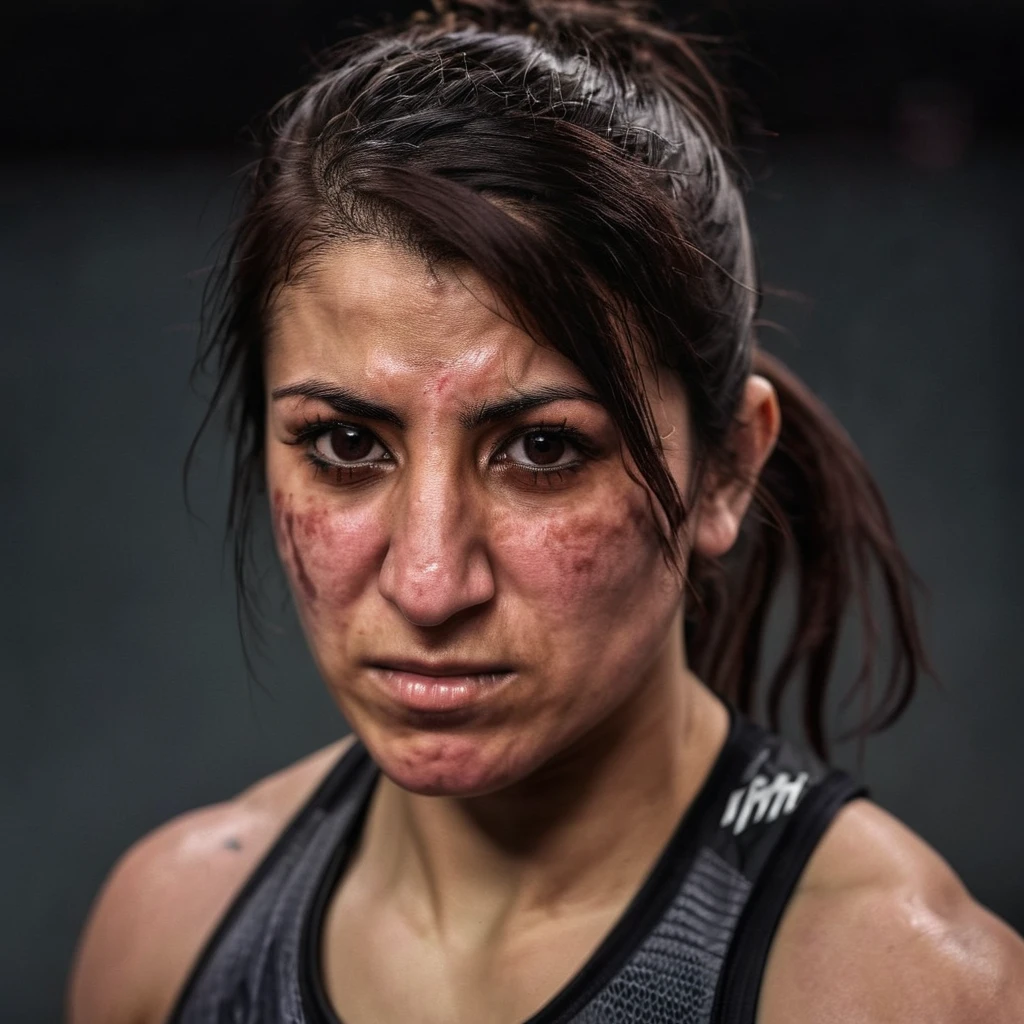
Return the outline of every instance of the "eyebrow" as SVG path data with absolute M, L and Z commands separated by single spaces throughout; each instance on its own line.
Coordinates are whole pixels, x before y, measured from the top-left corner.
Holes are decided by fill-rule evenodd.
M 528 391 L 517 392 L 513 397 L 493 402 L 485 402 L 473 410 L 460 413 L 459 420 L 462 426 L 471 430 L 512 418 L 532 409 L 563 400 L 581 400 L 603 405 L 597 396 L 586 389 L 572 386 L 547 386 Z M 273 389 L 271 396 L 274 401 L 289 397 L 301 397 L 324 401 L 340 415 L 351 415 L 370 420 L 389 423 L 401 429 L 405 429 L 405 422 L 398 413 L 388 407 L 364 398 L 349 389 L 313 379 Z
M 517 392 L 513 397 L 495 402 L 485 402 L 472 412 L 460 414 L 459 420 L 466 429 L 474 429 L 512 418 L 526 411 L 561 400 L 582 400 L 598 404 L 602 404 L 599 398 L 593 393 L 581 388 L 570 386 L 548 386 L 529 391 Z
M 332 407 L 339 415 L 351 415 L 380 422 L 387 422 L 401 429 L 405 428 L 405 423 L 397 413 L 387 407 L 363 398 L 351 390 L 333 385 L 320 380 L 312 379 L 276 388 L 270 394 L 274 401 L 290 397 L 301 397 L 323 401 Z

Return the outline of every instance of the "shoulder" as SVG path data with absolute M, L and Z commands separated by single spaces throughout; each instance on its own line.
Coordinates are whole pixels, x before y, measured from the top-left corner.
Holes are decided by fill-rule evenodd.
M 851 803 L 839 814 L 812 857 L 781 922 L 766 967 L 758 1014 L 760 1024 L 842 1021 L 846 1024 L 926 1021 L 930 1024 L 1009 1024 L 1024 1019 L 1024 942 L 1005 923 L 974 901 L 948 865 L 916 835 L 877 806 L 862 800 Z
M 294 814 L 355 739 L 350 736 L 255 784 L 233 800 L 183 814 L 138 841 L 118 860 L 97 897 L 79 943 L 68 989 L 69 1024 L 147 1024 L 165 1019 L 195 959 L 233 899 Z

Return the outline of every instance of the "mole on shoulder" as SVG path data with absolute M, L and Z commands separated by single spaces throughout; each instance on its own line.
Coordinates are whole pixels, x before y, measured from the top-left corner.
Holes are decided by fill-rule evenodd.
M 240 851 L 242 848 L 242 842 L 236 837 L 231 837 L 224 841 L 224 848 L 234 851 Z

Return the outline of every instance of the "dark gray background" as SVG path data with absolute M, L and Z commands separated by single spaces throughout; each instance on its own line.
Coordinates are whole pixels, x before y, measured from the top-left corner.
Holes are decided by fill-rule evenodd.
M 32 1023 L 57 1019 L 70 952 L 92 896 L 116 856 L 134 839 L 181 810 L 229 796 L 256 778 L 335 738 L 345 727 L 323 691 L 286 610 L 257 687 L 246 679 L 235 627 L 231 572 L 219 532 L 226 481 L 218 438 L 204 448 L 193 488 L 199 519 L 190 519 L 181 496 L 181 463 L 203 407 L 188 385 L 202 280 L 229 214 L 231 174 L 243 157 L 184 134 L 173 143 L 142 137 L 95 147 L 46 145 L 37 122 L 25 115 L 26 128 L 0 164 L 0 371 L 4 438 L 0 454 L 0 680 L 3 686 L 0 880 L 0 1020 Z M 1024 824 L 1021 819 L 1022 617 L 1021 328 L 1024 149 L 968 73 L 908 73 L 879 112 L 829 118 L 779 101 L 774 118 L 793 129 L 770 148 L 772 174 L 759 176 L 750 204 L 767 281 L 804 297 L 769 300 L 764 314 L 786 326 L 764 337 L 836 411 L 874 468 L 908 554 L 930 590 L 925 629 L 945 687 L 929 685 L 900 725 L 868 745 L 864 774 L 878 799 L 936 846 L 979 897 L 1018 928 L 1024 927 Z M 68 129 L 87 134 L 84 113 Z

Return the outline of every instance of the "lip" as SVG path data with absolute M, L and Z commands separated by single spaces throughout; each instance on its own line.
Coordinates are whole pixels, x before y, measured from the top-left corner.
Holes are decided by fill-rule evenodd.
M 386 671 L 393 671 L 440 679 L 456 677 L 491 675 L 505 675 L 513 670 L 507 665 L 492 661 L 488 662 L 465 660 L 459 661 L 455 660 L 434 662 L 416 659 L 389 659 L 368 662 L 370 667 Z
M 376 680 L 395 702 L 410 710 L 433 713 L 461 711 L 472 707 L 489 698 L 511 680 L 516 673 L 505 665 L 462 662 L 430 663 L 408 660 L 371 663 L 368 666 Z

